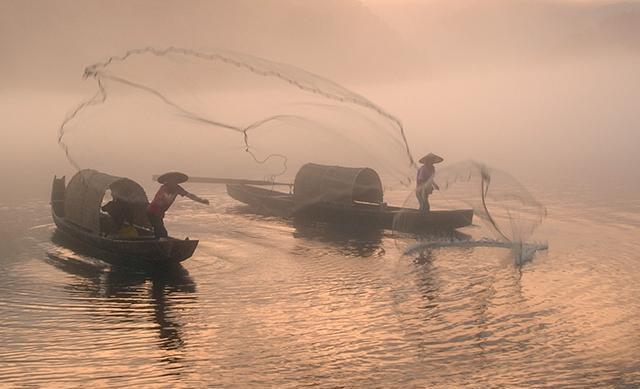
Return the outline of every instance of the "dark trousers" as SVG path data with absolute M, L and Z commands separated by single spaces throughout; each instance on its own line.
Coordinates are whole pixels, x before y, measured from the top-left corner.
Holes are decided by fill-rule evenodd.
M 154 234 L 156 238 L 164 238 L 168 237 L 168 233 L 166 229 L 163 221 L 163 217 L 154 213 L 148 212 L 147 215 L 149 221 L 153 228 Z
M 426 190 L 419 188 L 417 189 L 416 190 L 416 196 L 418 200 L 419 204 L 419 210 L 422 212 L 429 212 L 430 210 L 429 198 L 429 194 Z

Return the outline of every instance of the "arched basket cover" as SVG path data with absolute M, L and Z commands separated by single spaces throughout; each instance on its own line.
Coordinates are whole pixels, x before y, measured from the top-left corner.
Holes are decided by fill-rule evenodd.
M 140 226 L 149 226 L 146 214 L 146 208 L 148 204 L 148 198 L 143 188 L 136 182 L 127 178 L 113 176 L 90 169 L 84 169 L 75 174 L 66 188 L 64 208 L 67 220 L 92 232 L 100 233 L 100 208 L 106 191 L 110 190 L 113 198 L 127 201 L 133 210 L 134 223 Z
M 307 206 L 315 203 L 322 202 L 351 206 L 356 202 L 383 203 L 383 190 L 381 181 L 377 173 L 372 168 L 352 168 L 337 166 L 331 166 L 308 163 L 299 170 L 294 181 L 294 200 L 297 206 Z

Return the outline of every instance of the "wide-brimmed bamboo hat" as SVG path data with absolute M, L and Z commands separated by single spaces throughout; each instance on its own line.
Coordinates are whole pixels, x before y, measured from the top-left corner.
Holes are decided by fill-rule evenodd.
M 172 183 L 174 184 L 178 184 L 186 182 L 189 178 L 186 174 L 179 172 L 168 172 L 161 175 L 157 178 L 157 181 L 162 184 Z
M 444 159 L 436 154 L 430 153 L 422 157 L 419 161 L 419 163 L 425 164 L 426 163 L 432 163 L 434 164 L 439 163 L 444 161 Z

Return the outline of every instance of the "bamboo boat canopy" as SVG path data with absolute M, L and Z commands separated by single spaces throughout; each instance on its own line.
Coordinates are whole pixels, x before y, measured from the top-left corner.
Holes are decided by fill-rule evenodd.
M 383 192 L 381 180 L 377 173 L 372 168 L 351 168 L 336 166 L 331 166 L 308 163 L 299 170 L 294 181 L 294 201 L 299 205 L 310 205 L 317 202 L 327 202 L 348 205 L 352 205 L 355 201 L 373 203 L 383 203 Z
M 127 178 L 113 176 L 90 169 L 84 169 L 75 174 L 67 186 L 65 194 L 65 216 L 67 220 L 88 230 L 97 233 L 101 232 L 100 223 L 101 205 L 106 192 L 110 189 L 112 198 L 127 202 L 133 211 L 134 223 L 141 226 L 147 226 L 146 210 L 148 199 L 144 189 L 136 182 Z

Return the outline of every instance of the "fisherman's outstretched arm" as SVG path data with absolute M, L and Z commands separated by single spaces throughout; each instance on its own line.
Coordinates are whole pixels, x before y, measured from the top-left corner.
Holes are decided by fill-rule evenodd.
M 205 199 L 202 198 L 196 195 L 189 192 L 186 192 L 185 197 L 186 197 L 194 201 L 205 204 L 209 205 L 209 200 Z

